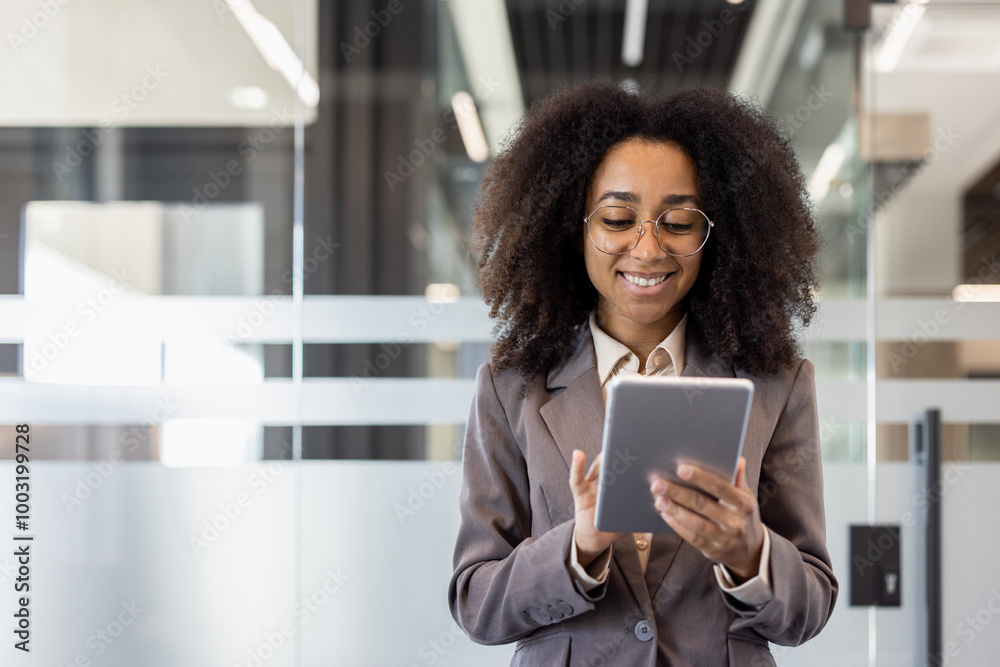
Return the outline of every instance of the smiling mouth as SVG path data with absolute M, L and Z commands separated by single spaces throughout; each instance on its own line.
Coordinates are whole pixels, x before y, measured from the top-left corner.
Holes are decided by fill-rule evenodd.
M 641 287 L 651 287 L 660 284 L 673 274 L 672 273 L 649 279 L 630 275 L 626 273 L 622 273 L 623 277 L 630 282 Z

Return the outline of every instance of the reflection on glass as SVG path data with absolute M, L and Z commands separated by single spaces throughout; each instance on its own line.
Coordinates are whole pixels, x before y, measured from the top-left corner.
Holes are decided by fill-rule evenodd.
M 185 204 L 142 202 L 89 203 L 85 202 L 31 202 L 25 209 L 24 299 L 39 306 L 29 310 L 29 331 L 24 343 L 24 374 L 28 382 L 136 385 L 183 380 L 245 383 L 262 379 L 262 360 L 240 352 L 227 352 L 223 341 L 209 338 L 178 339 L 166 342 L 141 333 L 141 322 L 122 305 L 148 295 L 247 296 L 263 292 L 264 257 L 263 210 L 257 203 L 209 204 L 197 210 Z

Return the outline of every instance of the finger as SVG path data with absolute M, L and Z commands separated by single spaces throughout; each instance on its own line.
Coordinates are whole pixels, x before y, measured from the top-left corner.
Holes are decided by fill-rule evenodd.
M 743 523 L 743 518 L 711 497 L 697 490 L 687 488 L 680 484 L 667 482 L 664 493 L 656 496 L 656 500 L 664 498 L 711 521 L 727 532 L 738 531 Z M 661 509 L 658 505 L 656 509 Z
M 735 483 L 735 487 L 749 491 L 750 488 L 746 479 L 746 459 L 741 456 L 739 460 L 738 465 Z
M 585 481 L 592 481 L 597 478 L 600 470 L 602 459 L 603 451 L 596 456 L 589 469 L 585 478 Z
M 666 512 L 659 512 L 659 513 L 664 522 L 672 528 L 678 536 L 679 536 L 686 542 L 693 545 L 694 542 L 697 538 L 690 528 L 683 524 L 674 516 Z
M 752 494 L 743 489 L 739 489 L 728 480 L 712 472 L 691 464 L 683 464 L 678 469 L 678 476 L 687 483 L 718 499 L 738 511 L 749 515 L 753 510 L 753 503 Z
M 583 472 L 585 461 L 585 454 L 580 450 L 574 449 L 572 453 L 570 468 L 570 481 L 571 488 L 575 488 L 579 486 L 583 483 Z
M 684 540 L 702 552 L 717 541 L 717 532 L 714 525 L 702 517 L 672 502 L 668 509 L 659 511 L 661 518 Z
M 662 495 L 667 487 L 667 481 L 663 478 L 657 475 L 653 475 L 651 478 L 650 490 L 653 495 Z

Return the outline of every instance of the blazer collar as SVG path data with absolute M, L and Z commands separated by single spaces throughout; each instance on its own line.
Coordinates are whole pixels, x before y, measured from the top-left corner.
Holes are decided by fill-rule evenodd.
M 546 387 L 550 390 L 566 388 L 591 369 L 596 373 L 596 362 L 592 337 L 589 328 L 585 325 L 570 347 L 570 352 L 562 361 L 549 370 L 546 380 Z M 725 364 L 714 354 L 705 354 L 699 342 L 699 338 L 689 318 L 685 344 L 685 363 L 681 376 L 724 377 L 736 377 L 732 364 Z

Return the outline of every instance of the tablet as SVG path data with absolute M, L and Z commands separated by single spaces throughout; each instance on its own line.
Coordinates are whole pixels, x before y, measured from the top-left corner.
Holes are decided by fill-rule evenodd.
M 754 386 L 747 379 L 625 376 L 615 378 L 609 383 L 595 521 L 598 530 L 612 532 L 638 532 L 673 533 L 654 507 L 650 487 L 654 474 L 683 484 L 676 474 L 677 467 L 684 462 L 695 464 L 734 481 L 748 420 Z

